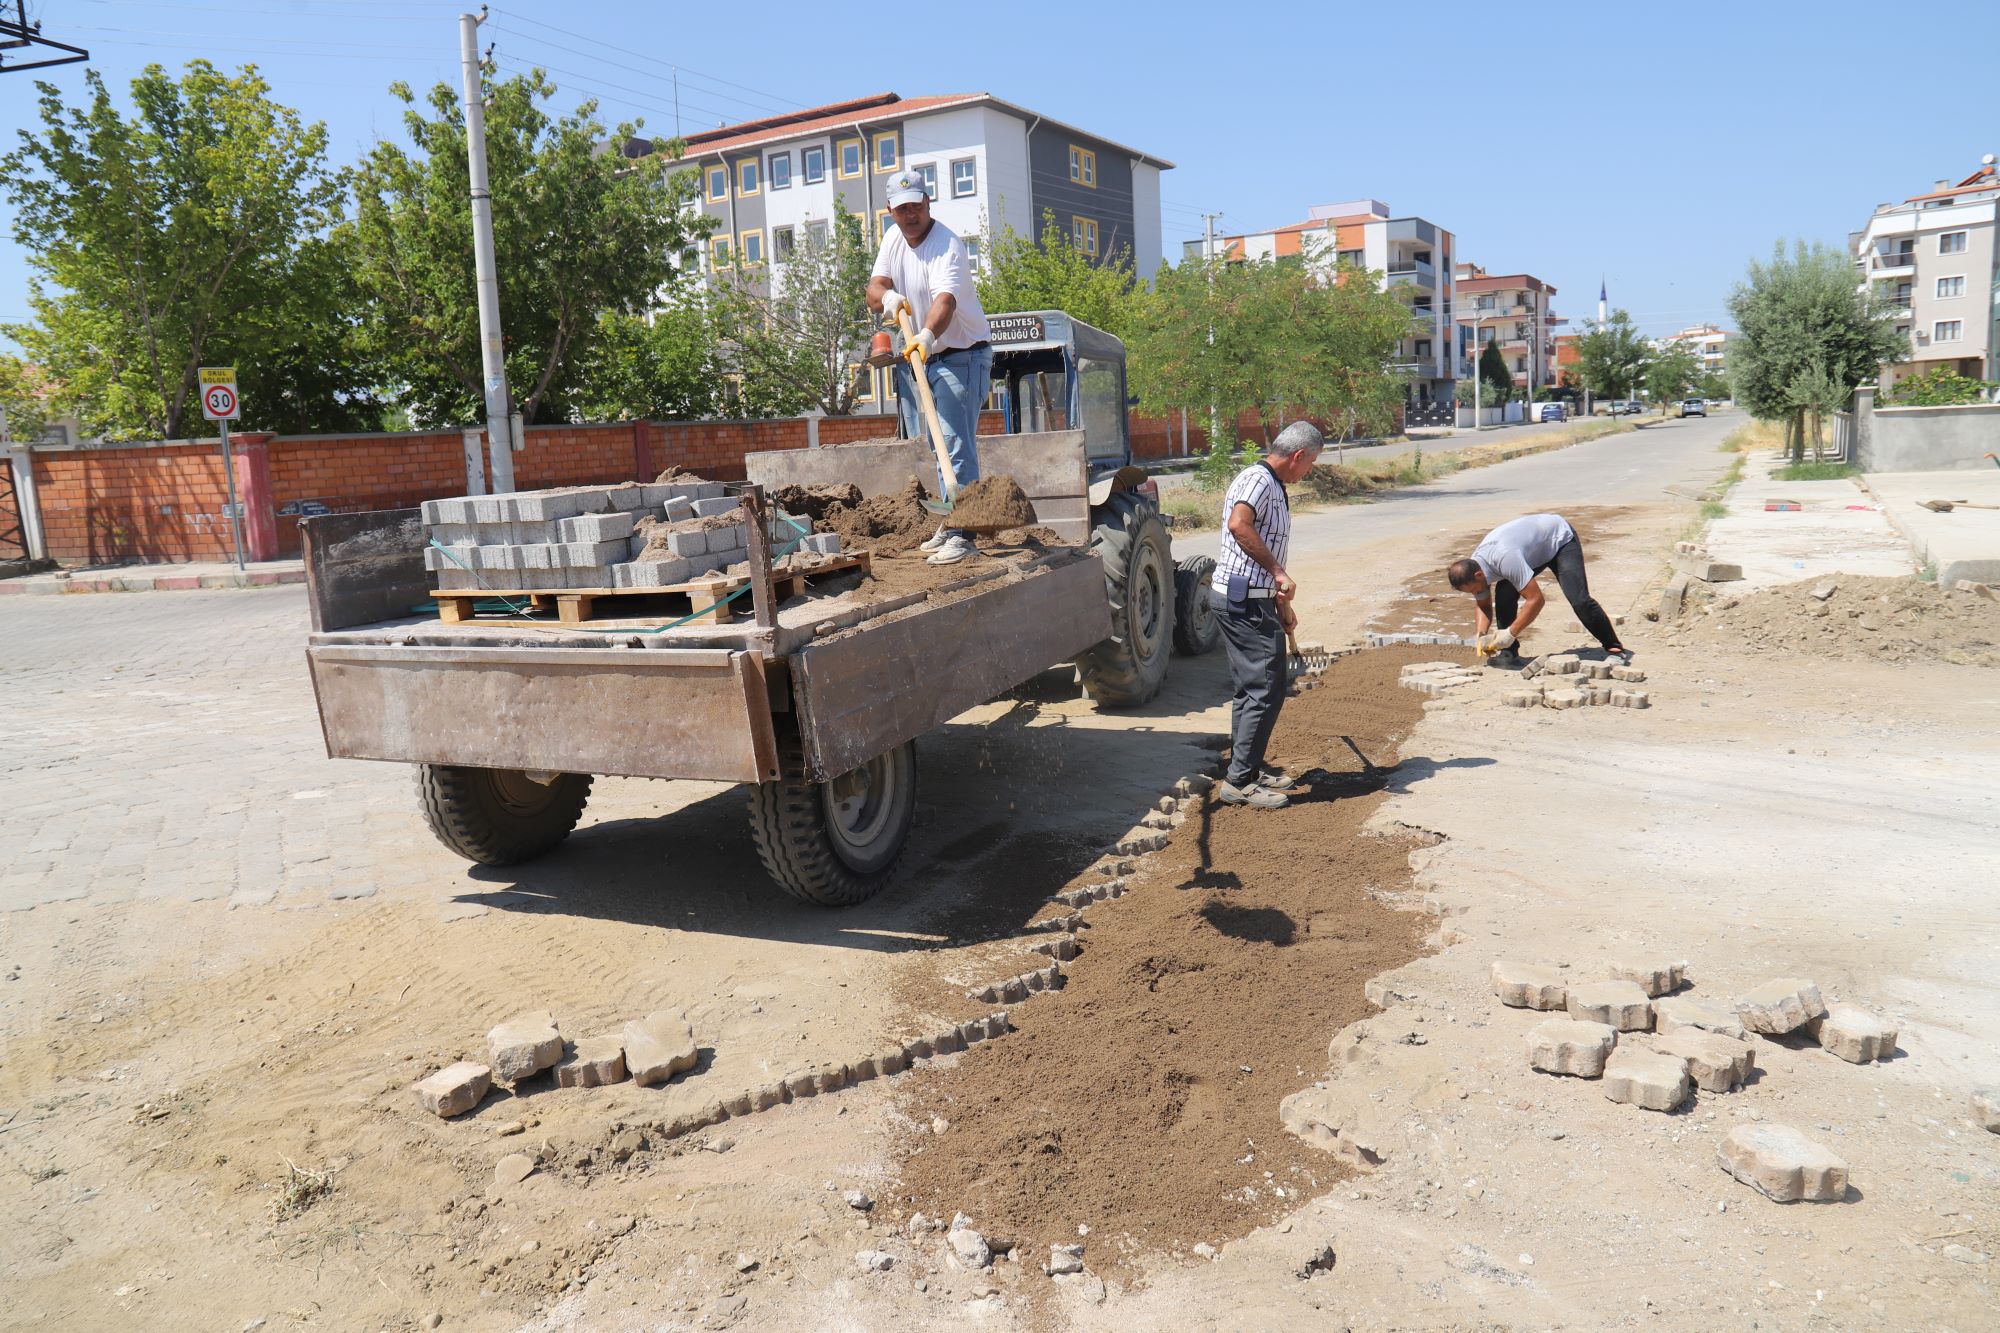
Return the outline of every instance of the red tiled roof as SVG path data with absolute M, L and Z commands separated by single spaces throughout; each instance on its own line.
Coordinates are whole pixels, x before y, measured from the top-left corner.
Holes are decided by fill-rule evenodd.
M 896 119 L 950 105 L 979 101 L 988 95 L 979 93 L 907 98 L 889 92 L 698 132 L 685 136 L 688 158 L 716 152 L 727 152 L 761 143 L 865 123 Z
M 1988 164 L 1949 188 L 1908 197 L 1904 202 L 1919 202 L 1931 199 L 1949 197 L 1959 193 L 1996 188 L 2000 188 L 2000 169 Z

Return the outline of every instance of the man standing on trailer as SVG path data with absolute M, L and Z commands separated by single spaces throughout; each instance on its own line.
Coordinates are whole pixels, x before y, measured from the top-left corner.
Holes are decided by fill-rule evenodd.
M 921 348 L 921 368 L 930 386 L 957 488 L 971 484 L 979 475 L 975 443 L 978 418 L 990 390 L 992 354 L 989 325 L 975 291 L 969 256 L 962 240 L 944 224 L 933 219 L 923 177 L 906 168 L 890 176 L 886 197 L 895 225 L 883 238 L 867 290 L 867 304 L 895 325 L 898 308 L 908 308 L 920 331 L 894 372 L 903 436 L 922 439 L 926 431 L 916 393 L 911 350 Z M 953 564 L 977 554 L 971 533 L 950 527 L 948 522 L 923 544 L 932 564 Z
M 1266 458 L 1238 473 L 1224 499 L 1224 527 L 1211 589 L 1221 606 L 1220 623 L 1230 663 L 1233 689 L 1231 761 L 1217 797 L 1225 803 L 1268 809 L 1285 807 L 1294 778 L 1264 767 L 1265 754 L 1287 687 L 1285 637 L 1297 622 L 1291 603 L 1297 587 L 1284 567 L 1289 545 L 1290 517 L 1286 486 L 1305 477 L 1325 445 L 1319 430 L 1303 420 L 1285 427 L 1271 444 Z

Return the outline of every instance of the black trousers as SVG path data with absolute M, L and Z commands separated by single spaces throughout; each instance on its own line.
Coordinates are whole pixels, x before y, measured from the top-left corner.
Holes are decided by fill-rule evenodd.
M 1221 608 L 1220 623 L 1230 663 L 1233 691 L 1232 716 L 1232 754 L 1226 781 L 1240 788 L 1256 781 L 1286 693 L 1285 639 L 1274 600 L 1260 599 Z
M 1535 572 L 1553 571 L 1563 594 L 1580 623 L 1607 651 L 1619 647 L 1620 641 L 1608 616 L 1589 592 L 1580 538 L 1572 537 L 1555 552 L 1550 561 Z M 1504 580 L 1495 585 L 1493 591 L 1494 624 L 1496 628 L 1505 629 L 1513 623 L 1518 611 L 1519 590 Z

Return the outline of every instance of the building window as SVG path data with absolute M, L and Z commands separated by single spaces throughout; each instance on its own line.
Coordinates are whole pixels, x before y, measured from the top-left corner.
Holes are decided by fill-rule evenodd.
M 1959 341 L 1962 336 L 1962 321 L 1956 320 L 1934 322 L 1933 341 L 1938 342 Z
M 951 163 L 952 185 L 952 197 L 957 198 L 971 197 L 977 191 L 977 167 L 975 159 L 961 159 Z
M 773 227 L 772 234 L 773 259 L 779 263 L 788 262 L 792 257 L 795 246 L 795 233 L 792 227 Z
M 760 193 L 760 160 L 754 157 L 738 162 L 738 196 L 752 196 Z
M 928 199 L 934 203 L 938 198 L 937 177 L 937 170 L 935 164 L 927 164 L 913 168 L 922 180 Z
M 718 164 L 708 168 L 706 173 L 707 199 L 712 202 L 725 200 L 728 196 L 729 173 L 726 167 Z
M 745 267 L 761 265 L 764 261 L 764 238 L 761 230 L 753 230 L 742 233 L 740 237 L 740 250 L 741 262 Z
M 822 220 L 811 220 L 806 223 L 806 235 L 808 243 L 817 248 L 823 249 L 827 246 L 829 238 L 829 224 Z
M 791 180 L 791 156 L 789 152 L 774 153 L 769 157 L 767 170 L 768 188 L 774 191 L 790 188 Z
M 725 236 L 711 238 L 709 243 L 710 265 L 713 270 L 725 270 L 731 267 L 731 239 Z
M 1967 237 L 1968 233 L 1964 231 L 1942 233 L 1939 237 L 1939 254 L 1954 254 L 1966 252 Z
M 1941 277 L 1936 280 L 1936 287 L 1935 296 L 1939 298 L 1948 298 L 1963 297 L 1965 289 L 1965 280 L 1963 276 L 1953 276 L 1951 277 Z
M 894 131 L 874 136 L 874 165 L 877 173 L 894 172 L 900 164 L 900 135 Z
M 837 152 L 838 174 L 842 179 L 862 176 L 863 164 L 863 145 L 859 139 L 841 140 L 836 146 Z
M 872 402 L 875 396 L 875 373 L 873 368 L 865 365 L 857 365 L 850 368 L 853 379 L 853 397 L 855 402 Z
M 1097 185 L 1096 164 L 1096 153 L 1071 144 L 1069 148 L 1069 177 L 1071 181 L 1094 189 Z
M 1099 233 L 1099 225 L 1096 220 L 1079 216 L 1073 216 L 1073 244 L 1084 253 L 1094 257 L 1098 255 Z
M 893 217 L 890 211 L 886 209 L 876 211 L 876 231 L 872 239 L 886 238 L 894 227 Z M 864 235 L 864 239 L 870 239 Z
M 819 184 L 825 180 L 825 147 L 815 146 L 806 148 L 801 151 L 801 168 L 805 184 Z
M 1420 339 L 1415 341 L 1415 355 L 1420 358 L 1430 358 L 1432 354 L 1432 344 L 1430 340 Z
M 979 238 L 975 237 L 962 238 L 967 253 L 970 267 L 975 274 L 980 270 L 981 246 Z

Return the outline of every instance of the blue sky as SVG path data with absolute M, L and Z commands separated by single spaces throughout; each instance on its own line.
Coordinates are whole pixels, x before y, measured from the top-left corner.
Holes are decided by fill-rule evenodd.
M 1599 278 L 1649 333 L 1725 316 L 1724 301 L 1747 260 L 1794 234 L 1839 245 L 1876 205 L 1972 172 L 1983 152 L 2000 151 L 2000 117 L 1971 88 L 2000 40 L 2000 4 L 1960 3 L 1922 11 L 1824 0 L 1662 8 L 1629 4 L 1305 4 L 1247 9 L 1176 3 L 1067 9 L 769 3 L 747 7 L 519 0 L 496 8 L 487 32 L 505 69 L 537 62 L 550 70 L 563 102 L 597 95 L 607 120 L 642 116 L 653 133 L 672 132 L 676 65 L 683 125 L 690 129 L 892 88 L 905 95 L 985 91 L 1178 163 L 1164 178 L 1166 252 L 1201 232 L 1200 212 L 1220 209 L 1225 232 L 1252 231 L 1303 219 L 1312 204 L 1371 196 L 1458 233 L 1462 255 L 1496 272 L 1529 271 L 1558 285 L 1557 310 L 1575 323 L 1594 314 Z M 279 99 L 328 124 L 334 158 L 355 161 L 376 136 L 401 132 L 388 83 L 456 80 L 455 0 L 35 0 L 48 36 L 92 49 L 93 63 L 118 94 L 146 63 L 258 63 Z M 81 96 L 82 66 L 0 75 L 0 131 L 33 125 L 36 78 Z M 26 318 L 28 269 L 6 216 L 0 247 L 0 321 Z

